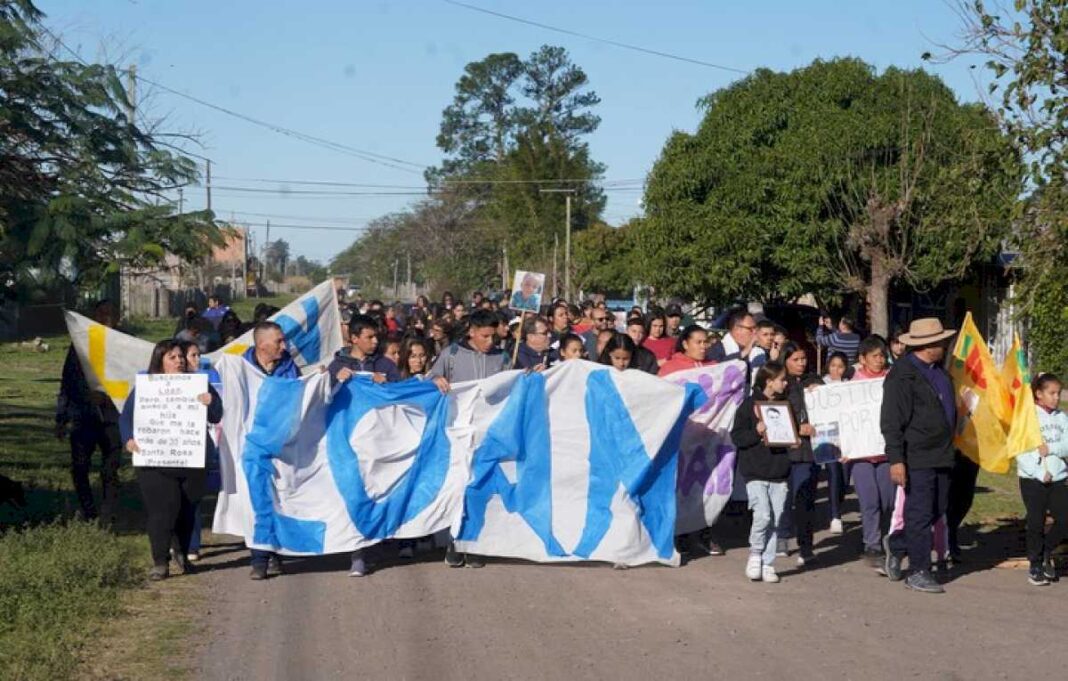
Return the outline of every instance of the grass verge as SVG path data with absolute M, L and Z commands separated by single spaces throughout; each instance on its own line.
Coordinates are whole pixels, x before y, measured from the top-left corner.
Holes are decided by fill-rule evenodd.
M 0 611 L 5 614 L 0 620 L 0 678 L 21 680 L 70 678 L 78 666 L 82 649 L 104 620 L 121 612 L 120 591 L 141 585 L 144 573 L 145 543 L 132 537 L 119 537 L 85 522 L 61 522 L 22 531 L 12 531 L 0 536 Z

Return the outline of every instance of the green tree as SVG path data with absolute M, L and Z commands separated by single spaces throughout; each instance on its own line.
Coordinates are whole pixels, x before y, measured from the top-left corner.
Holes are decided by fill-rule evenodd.
M 267 278 L 279 282 L 284 280 L 286 273 L 286 269 L 290 256 L 290 248 L 288 242 L 282 239 L 279 239 L 272 242 L 268 243 L 265 252 L 265 263 L 267 267 Z
M 677 132 L 670 137 L 648 181 L 645 203 L 648 215 L 637 237 L 643 280 L 662 292 L 719 304 L 741 299 L 788 300 L 809 292 L 829 301 L 854 292 L 866 298 L 873 332 L 887 333 L 889 291 L 895 283 L 923 289 L 962 277 L 970 266 L 995 254 L 1007 230 L 1012 206 L 1021 186 L 1021 167 L 1009 141 L 997 130 L 995 118 L 979 105 L 960 104 L 941 80 L 920 70 L 888 69 L 880 75 L 857 59 L 837 59 L 782 74 L 763 69 L 701 100 L 705 116 L 695 134 Z
M 74 285 L 92 285 L 122 267 L 150 267 L 161 263 L 168 252 L 197 263 L 210 253 L 212 245 L 222 245 L 222 234 L 208 212 L 177 214 L 167 195 L 172 189 L 193 182 L 197 176 L 195 162 L 175 151 L 131 118 L 132 105 L 114 67 L 63 60 L 46 46 L 51 38 L 41 26 L 42 14 L 29 0 L 0 0 L 0 285 L 6 292 L 15 290 L 21 280 L 54 271 Z
M 450 188 L 477 208 L 471 222 L 479 225 L 478 239 L 492 239 L 495 252 L 507 244 L 513 264 L 529 269 L 549 270 L 554 237 L 563 238 L 565 211 L 562 196 L 542 193 L 539 189 L 562 186 L 576 189 L 572 207 L 572 229 L 579 232 L 598 218 L 605 204 L 603 193 L 595 182 L 604 168 L 592 160 L 585 137 L 597 129 L 600 119 L 590 111 L 601 101 L 595 93 L 588 90 L 588 77 L 569 58 L 564 48 L 544 46 L 524 61 L 512 53 L 495 54 L 467 65 L 457 85 L 453 103 L 444 110 L 437 145 L 447 155 L 440 167 L 428 170 L 427 179 L 435 189 Z
M 635 273 L 639 268 L 636 258 L 637 251 L 635 242 L 637 227 L 633 221 L 617 229 L 604 223 L 596 223 L 585 230 L 575 235 L 573 245 L 573 264 L 576 287 L 588 293 L 629 294 L 637 283 Z
M 999 114 L 1008 131 L 1030 161 L 1029 178 L 1034 191 L 1027 200 L 1019 203 L 1015 222 L 1017 229 L 1011 242 L 1020 250 L 1022 266 L 1018 299 L 1029 320 L 1030 343 L 1041 371 L 1068 372 L 1068 345 L 1064 341 L 1064 330 L 1068 320 L 1068 209 L 1068 53 L 1068 4 L 1061 0 L 1016 0 L 1013 13 L 1000 6 L 993 8 L 985 1 L 960 2 L 956 5 L 964 27 L 964 44 L 952 52 L 981 54 L 994 78 L 989 93 L 1000 96 Z
M 318 261 L 306 258 L 302 255 L 297 257 L 293 263 L 294 269 L 294 274 L 306 277 L 312 282 L 317 284 L 325 280 L 327 276 L 327 268 Z

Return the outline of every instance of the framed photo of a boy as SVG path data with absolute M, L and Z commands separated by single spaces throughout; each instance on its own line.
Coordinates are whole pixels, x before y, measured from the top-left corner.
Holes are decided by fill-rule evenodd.
M 513 287 L 513 292 L 509 306 L 513 311 L 530 312 L 537 313 L 540 309 L 545 278 L 545 274 L 520 270 L 516 272 Z
M 801 443 L 798 428 L 792 410 L 788 404 L 783 402 L 771 402 L 762 401 L 754 403 L 758 418 L 765 427 L 763 438 L 766 444 L 771 447 L 798 447 Z

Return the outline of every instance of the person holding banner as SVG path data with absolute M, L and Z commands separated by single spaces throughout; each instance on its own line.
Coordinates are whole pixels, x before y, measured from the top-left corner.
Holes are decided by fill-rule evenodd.
M 449 392 L 452 383 L 484 379 L 507 370 L 509 358 L 495 344 L 498 315 L 488 310 L 478 309 L 470 317 L 465 340 L 450 345 L 439 355 L 427 375 L 444 392 Z M 482 568 L 485 564 L 481 557 L 473 554 L 460 554 L 451 541 L 446 551 L 445 564 L 449 567 L 461 567 Z
M 169 561 L 172 535 L 177 537 L 179 553 L 174 557 L 185 575 L 194 572 L 193 564 L 187 559 L 197 505 L 204 492 L 207 471 L 203 464 L 199 468 L 142 466 L 137 467 L 137 476 L 146 511 L 146 525 L 150 542 L 153 565 L 149 573 L 149 580 L 158 581 L 169 577 Z M 148 370 L 148 374 L 186 374 L 186 365 L 180 343 L 174 339 L 158 342 L 153 350 Z M 136 388 L 132 388 L 128 396 L 120 418 L 120 429 L 125 448 L 134 455 L 141 451 L 134 437 L 135 406 L 137 402 Z M 221 398 L 209 384 L 208 392 L 198 395 L 196 399 L 207 407 L 207 422 L 213 424 L 220 422 L 223 414 Z M 205 462 L 210 456 L 213 442 L 209 435 L 205 441 Z
M 282 328 L 277 323 L 265 320 L 257 323 L 253 328 L 253 346 L 242 355 L 243 359 L 267 376 L 282 378 L 299 378 L 301 373 L 286 347 L 286 340 Z M 250 557 L 251 567 L 250 578 L 254 580 L 264 580 L 270 575 L 281 575 L 283 570 L 280 556 L 270 551 L 250 548 Z
M 757 415 L 755 402 L 774 402 L 781 401 L 784 409 L 790 409 L 784 398 L 786 387 L 786 369 L 778 362 L 767 362 L 756 371 L 752 393 L 737 410 L 731 432 L 731 440 L 738 449 L 738 473 L 744 480 L 749 507 L 753 514 L 750 535 L 750 552 L 744 573 L 750 580 L 777 583 L 780 579 L 774 567 L 777 550 L 777 530 L 783 513 L 788 491 L 787 480 L 792 470 L 787 448 L 769 446 L 766 441 L 767 426 Z
M 885 573 L 886 541 L 895 499 L 895 485 L 890 481 L 889 466 L 884 452 L 872 452 L 872 456 L 851 460 L 851 476 L 860 508 L 865 561 L 878 572 Z M 887 350 L 881 339 L 875 336 L 870 336 L 862 341 L 858 349 L 858 359 L 860 366 L 854 374 L 854 380 L 870 380 L 883 378 L 886 374 Z
M 535 370 L 548 369 L 558 358 L 556 351 L 550 347 L 550 332 L 549 321 L 541 316 L 532 316 L 526 318 L 522 323 L 522 342 L 518 349 L 514 369 Z
M 885 379 L 881 416 L 881 429 L 885 439 L 891 479 L 897 486 L 905 487 L 904 532 L 892 534 L 884 570 L 891 582 L 903 579 L 901 562 L 907 551 L 911 572 L 905 582 L 908 588 L 925 593 L 943 593 L 944 589 L 934 578 L 930 571 L 933 525 L 946 513 L 954 458 L 953 438 L 957 419 L 957 405 L 952 382 L 942 365 L 946 352 L 946 343 L 957 331 L 944 329 L 940 320 L 933 318 L 913 320 L 908 332 L 899 338 L 911 351 L 893 366 Z

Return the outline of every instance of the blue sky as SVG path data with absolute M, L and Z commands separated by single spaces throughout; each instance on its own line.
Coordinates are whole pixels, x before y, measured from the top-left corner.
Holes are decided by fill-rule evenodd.
M 699 121 L 696 99 L 741 77 L 736 73 L 646 55 L 481 14 L 437 0 L 279 2 L 271 1 L 37 0 L 49 27 L 86 58 L 136 64 L 139 74 L 174 89 L 246 115 L 360 149 L 418 164 L 436 164 L 441 157 L 434 143 L 441 117 L 465 64 L 495 52 L 511 51 L 525 57 L 544 43 L 565 46 L 601 98 L 601 126 L 590 139 L 594 158 L 606 164 L 606 180 L 644 178 L 672 129 L 693 130 Z M 920 67 L 920 54 L 954 40 L 960 26 L 948 3 L 939 0 L 787 1 L 740 2 L 685 0 L 646 2 L 600 0 L 570 1 L 470 0 L 472 4 L 546 24 L 735 68 L 788 70 L 821 58 L 857 56 L 876 66 Z M 252 178 L 414 186 L 421 184 L 421 174 L 376 164 L 283 136 L 162 91 L 154 91 L 142 109 L 148 117 L 166 117 L 167 129 L 199 132 L 204 147 L 190 149 L 212 160 L 216 186 L 213 202 L 217 215 L 251 223 L 261 243 L 267 218 L 272 222 L 271 238 L 286 238 L 294 253 L 325 261 L 350 244 L 358 232 L 279 227 L 284 224 L 359 228 L 369 220 L 404 206 L 415 196 L 312 196 L 277 193 L 251 194 L 221 188 L 243 186 L 277 190 L 280 184 L 248 182 Z M 979 99 L 977 58 L 927 67 L 944 78 L 963 101 Z M 639 212 L 640 191 L 610 192 L 606 218 L 615 225 Z M 204 206 L 204 190 L 190 187 L 184 198 L 187 208 Z M 374 191 L 360 188 L 335 188 L 340 191 Z

